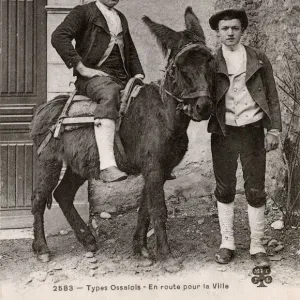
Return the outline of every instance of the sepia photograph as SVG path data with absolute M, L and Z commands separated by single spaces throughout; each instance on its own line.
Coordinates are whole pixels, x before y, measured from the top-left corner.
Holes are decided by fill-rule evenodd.
M 300 294 L 300 0 L 0 0 L 0 300 L 75 299 L 164 299 L 244 299 L 297 300 Z

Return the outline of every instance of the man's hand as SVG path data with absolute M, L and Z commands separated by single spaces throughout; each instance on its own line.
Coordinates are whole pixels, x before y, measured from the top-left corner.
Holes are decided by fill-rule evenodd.
M 277 149 L 279 144 L 279 136 L 276 136 L 270 133 L 267 133 L 265 137 L 265 148 L 268 153 L 269 151 Z
M 82 62 L 80 61 L 77 66 L 76 69 L 83 77 L 91 78 L 97 76 L 109 76 L 106 73 L 99 70 L 94 69 L 84 66 Z

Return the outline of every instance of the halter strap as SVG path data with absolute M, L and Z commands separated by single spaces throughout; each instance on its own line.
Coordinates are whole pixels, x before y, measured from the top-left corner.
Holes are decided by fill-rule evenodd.
M 164 95 L 167 94 L 178 101 L 178 102 L 183 103 L 184 99 L 195 98 L 203 96 L 209 96 L 209 93 L 206 91 L 198 90 L 194 92 L 185 95 L 184 93 L 180 94 L 183 99 L 181 99 L 175 96 L 164 88 L 165 81 L 167 76 L 174 67 L 176 67 L 176 64 L 180 56 L 186 52 L 192 49 L 197 48 L 201 48 L 205 49 L 201 43 L 189 43 L 185 45 L 180 49 L 180 51 L 173 57 L 175 58 L 170 59 L 165 71 L 164 77 L 162 81 L 160 86 L 156 83 L 155 83 L 160 89 L 160 93 L 162 97 L 162 101 L 164 102 Z
M 202 97 L 210 96 L 210 95 L 207 91 L 201 90 L 197 90 L 197 91 L 186 94 L 183 93 L 181 96 L 183 99 L 188 99 Z
M 182 47 L 180 51 L 175 55 L 174 59 L 174 63 L 176 63 L 178 59 L 181 55 L 187 51 L 188 51 L 194 48 L 203 48 L 202 45 L 203 44 L 197 43 L 189 43 Z

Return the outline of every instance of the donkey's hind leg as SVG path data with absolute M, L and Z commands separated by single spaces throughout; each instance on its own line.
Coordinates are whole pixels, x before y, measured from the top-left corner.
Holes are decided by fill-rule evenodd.
M 38 259 L 43 262 L 48 262 L 50 259 L 50 252 L 46 242 L 44 230 L 44 214 L 47 201 L 52 196 L 52 192 L 57 184 L 59 179 L 62 163 L 54 159 L 48 160 L 44 160 L 40 159 L 38 162 L 36 176 L 37 186 L 34 191 L 31 198 L 32 202 L 32 213 L 34 217 L 33 232 L 34 230 L 34 239 L 32 245 L 33 250 L 37 255 Z
M 66 218 L 73 230 L 79 242 L 89 251 L 96 251 L 97 247 L 96 240 L 92 234 L 92 233 L 80 216 L 75 208 L 73 203 L 75 195 L 80 186 L 84 183 L 85 179 L 76 174 L 68 167 L 63 178 L 58 186 L 53 193 L 54 197 L 58 203 L 64 214 Z
M 134 254 L 143 258 L 150 259 L 151 256 L 150 252 L 147 247 L 147 234 L 150 222 L 150 217 L 147 204 L 146 193 L 145 188 L 144 187 L 139 203 L 138 217 L 137 224 L 133 239 L 133 248 Z

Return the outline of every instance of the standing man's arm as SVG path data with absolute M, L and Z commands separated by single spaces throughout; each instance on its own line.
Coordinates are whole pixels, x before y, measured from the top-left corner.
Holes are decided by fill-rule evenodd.
M 264 83 L 266 90 L 266 97 L 268 102 L 271 118 L 271 127 L 268 129 L 277 129 L 280 131 L 282 130 L 281 115 L 279 99 L 276 87 L 276 85 L 273 73 L 273 69 L 271 64 L 269 60 L 265 54 L 263 54 L 263 65 L 264 79 Z
M 263 76 L 264 76 L 263 80 L 265 88 L 266 98 L 268 103 L 270 114 L 271 119 L 271 123 L 270 128 L 267 128 L 268 132 L 265 139 L 265 147 L 267 151 L 274 150 L 278 148 L 279 142 L 279 134 L 282 129 L 281 115 L 279 99 L 276 87 L 275 79 L 274 78 L 272 65 L 266 55 L 262 53 L 263 65 Z

